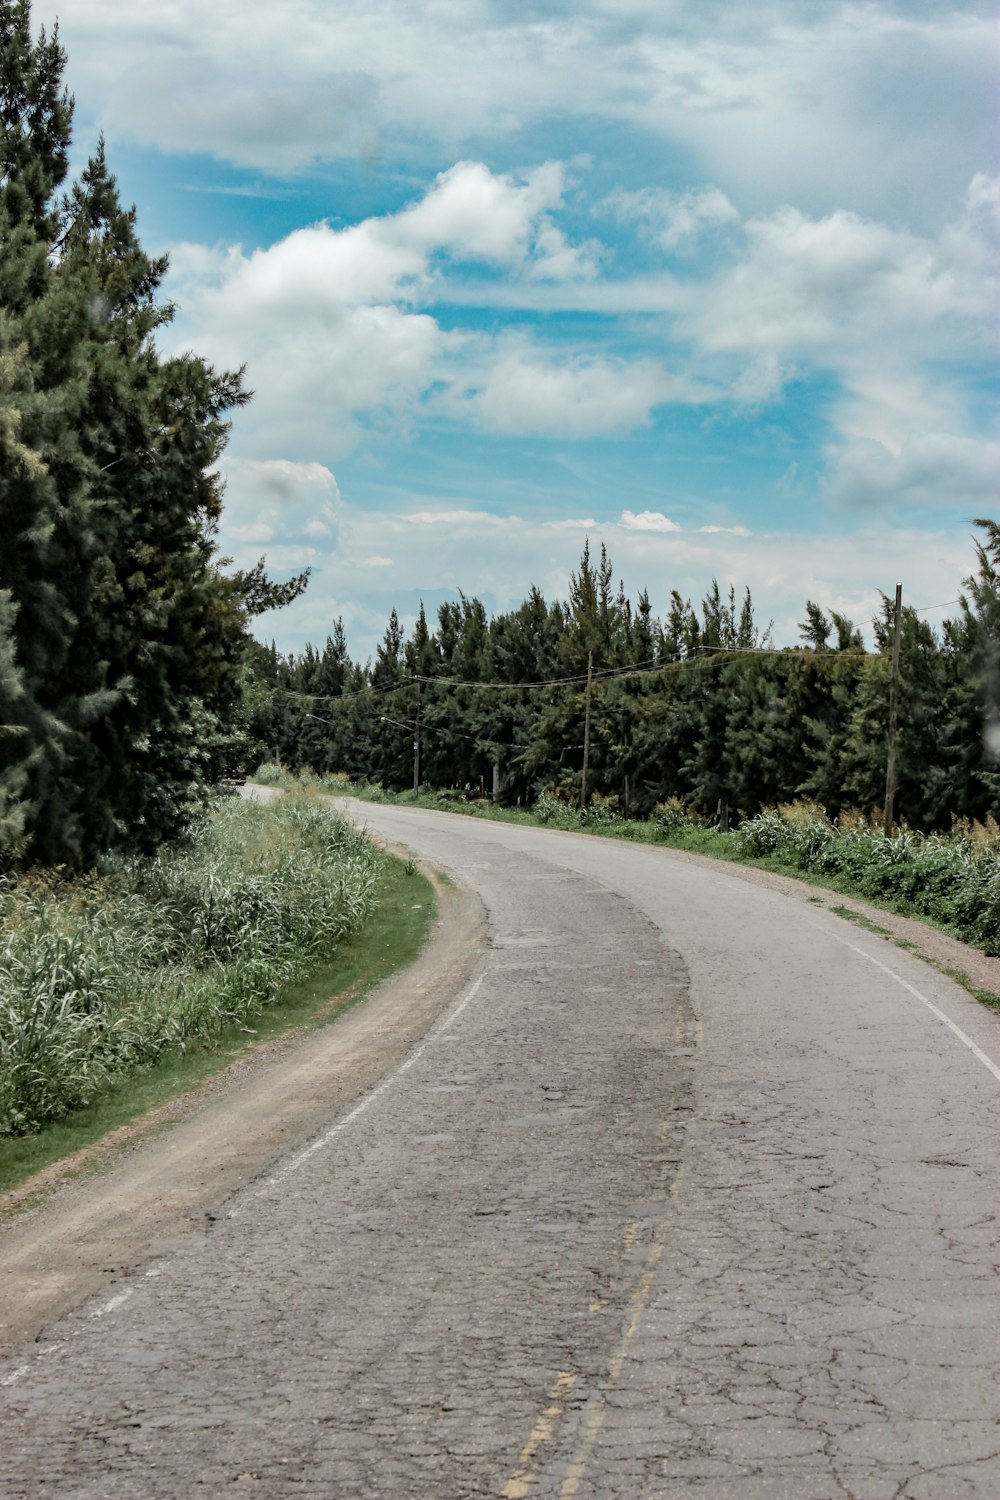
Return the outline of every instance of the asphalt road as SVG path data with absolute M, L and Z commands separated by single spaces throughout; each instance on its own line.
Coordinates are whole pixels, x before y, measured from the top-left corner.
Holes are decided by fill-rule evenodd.
M 6 1496 L 283 1496 L 710 1497 L 714 1500 L 921 1500 L 1000 1496 L 1000 1300 L 997 1281 L 1000 1022 L 932 968 L 820 909 L 650 848 L 373 805 L 355 809 L 373 828 L 435 860 L 482 895 L 489 940 L 401 1058 L 349 1099 L 339 1086 L 306 1140 L 219 1193 L 201 1228 L 110 1275 L 102 1291 L 57 1316 L 0 1371 L 0 1491 Z

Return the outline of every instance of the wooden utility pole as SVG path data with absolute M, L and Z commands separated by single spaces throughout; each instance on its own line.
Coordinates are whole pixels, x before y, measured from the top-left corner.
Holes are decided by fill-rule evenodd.
M 413 790 L 415 794 L 419 791 L 420 779 L 420 731 L 421 709 L 421 684 L 417 682 L 417 695 L 414 727 L 413 756 Z
M 580 807 L 581 811 L 585 811 L 589 752 L 591 704 L 592 686 L 593 650 L 588 653 L 588 665 L 585 708 L 585 718 L 582 777 Z
M 901 641 L 901 615 L 902 585 L 897 584 L 895 595 L 890 691 L 889 729 L 886 786 L 883 825 L 884 836 L 891 837 L 893 823 L 893 813 L 896 790 L 900 647 Z

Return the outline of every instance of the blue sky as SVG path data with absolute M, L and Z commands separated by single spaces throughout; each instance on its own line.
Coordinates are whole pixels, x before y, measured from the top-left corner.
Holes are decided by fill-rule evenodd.
M 222 549 L 243 564 L 265 552 L 275 576 L 312 567 L 308 594 L 259 626 L 285 650 L 321 640 L 342 615 L 353 655 L 371 655 L 394 605 L 405 620 L 463 589 L 496 611 L 519 603 L 533 583 L 561 597 L 586 539 L 606 546 L 632 597 L 644 586 L 661 614 L 673 587 L 698 600 L 713 578 L 750 591 L 779 643 L 794 642 L 807 597 L 863 620 L 897 581 L 916 607 L 952 601 L 973 561 L 970 518 L 1000 515 L 996 383 L 998 173 L 995 119 L 1000 27 L 987 4 L 616 0 L 215 0 L 148 0 L 140 10 L 113 0 L 35 0 L 35 23 L 59 21 L 77 108 L 75 150 L 82 161 L 100 131 L 147 248 L 171 253 L 168 293 L 180 307 L 168 340 L 228 368 L 245 363 L 257 397 L 232 428 Z

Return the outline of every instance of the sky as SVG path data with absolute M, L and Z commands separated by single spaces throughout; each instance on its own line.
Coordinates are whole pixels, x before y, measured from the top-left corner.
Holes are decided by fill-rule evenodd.
M 517 606 L 533 584 L 562 599 L 585 542 L 606 548 L 632 599 L 644 588 L 661 617 L 673 588 L 698 603 L 713 579 L 750 594 L 778 644 L 795 644 L 807 598 L 863 621 L 896 586 L 937 625 L 975 564 L 972 518 L 1000 516 L 996 365 L 1000 208 L 996 121 L 1000 30 L 993 5 L 886 0 L 377 0 L 34 0 L 35 25 L 58 20 L 76 106 L 74 160 L 81 167 L 102 130 L 124 199 L 135 202 L 144 247 L 171 255 L 165 294 L 178 305 L 164 349 L 192 349 L 223 370 L 245 365 L 255 400 L 235 418 L 222 466 L 228 487 L 219 547 L 241 567 L 266 554 L 272 577 L 313 569 L 306 595 L 255 624 L 283 652 L 322 642 L 340 616 L 355 659 L 373 656 L 393 606 L 409 626 L 422 599 L 432 623 L 442 600 L 477 594 L 492 613 Z

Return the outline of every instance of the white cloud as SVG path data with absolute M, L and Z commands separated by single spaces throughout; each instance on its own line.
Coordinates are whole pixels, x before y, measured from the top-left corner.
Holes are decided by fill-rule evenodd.
M 607 122 L 643 129 L 677 148 L 730 197 L 737 186 L 747 201 L 797 201 L 819 210 L 834 201 L 869 210 L 892 194 L 940 198 L 988 161 L 998 36 L 994 15 L 976 4 L 920 7 L 883 0 L 828 6 L 797 0 L 773 0 L 753 9 L 730 5 L 607 4 L 605 0 L 530 7 L 466 0 L 387 0 L 375 7 L 352 0 L 331 7 L 311 0 L 219 0 L 209 8 L 188 0 L 129 8 L 103 0 L 35 0 L 36 20 L 52 23 L 57 11 L 71 60 L 70 85 L 108 135 L 178 152 L 205 152 L 260 170 L 287 173 L 345 154 L 375 163 L 386 154 L 424 161 L 464 155 L 478 142 L 502 143 L 561 118 L 574 121 L 578 137 L 590 117 L 600 141 Z
M 975 564 L 968 528 L 964 523 L 943 531 L 869 522 L 853 533 L 834 530 L 813 535 L 797 530 L 750 530 L 738 524 L 694 524 L 682 531 L 637 530 L 601 517 L 570 521 L 527 514 L 495 514 L 469 503 L 457 508 L 461 521 L 438 525 L 427 524 L 428 509 L 414 498 L 409 507 L 386 514 L 343 504 L 338 542 L 322 550 L 268 549 L 269 569 L 282 577 L 311 562 L 316 572 L 306 595 L 287 609 L 261 621 L 256 629 L 265 640 L 276 634 L 290 646 L 322 639 L 336 614 L 351 622 L 349 641 L 352 654 L 363 659 L 373 653 L 392 607 L 409 616 L 422 598 L 433 621 L 438 602 L 462 591 L 480 596 L 492 612 L 516 607 L 536 582 L 550 599 L 567 597 L 569 573 L 578 567 L 585 534 L 593 554 L 605 540 L 614 566 L 632 599 L 646 586 L 657 614 L 666 613 L 672 587 L 697 605 L 715 576 L 723 588 L 749 586 L 760 622 L 775 618 L 775 639 L 782 644 L 798 643 L 797 627 L 809 598 L 863 622 L 878 608 L 879 591 L 890 593 L 898 578 L 904 582 L 906 601 L 917 607 L 955 598 L 961 580 Z M 358 559 L 378 560 L 380 587 L 377 597 L 359 576 Z M 256 555 L 250 548 L 236 558 L 238 563 L 252 562 Z M 392 556 L 383 550 L 390 535 Z
M 995 287 L 960 258 L 961 243 L 953 230 L 938 241 L 897 230 L 842 209 L 816 220 L 791 207 L 745 223 L 746 251 L 706 285 L 692 291 L 685 329 L 706 350 L 737 350 L 754 353 L 832 356 L 860 345 L 876 347 L 887 339 L 910 348 L 958 322 L 966 326 L 987 315 Z
M 599 241 L 592 239 L 580 245 L 571 245 L 563 232 L 546 217 L 540 222 L 535 242 L 535 257 L 529 270 L 532 279 L 559 283 L 576 280 L 593 281 L 599 273 L 605 252 Z
M 398 213 L 342 228 L 323 223 L 296 231 L 272 246 L 244 254 L 237 246 L 208 254 L 201 247 L 180 246 L 170 290 L 184 309 L 170 335 L 175 348 L 185 347 L 195 329 L 199 351 L 219 367 L 247 364 L 256 395 L 255 420 L 242 443 L 265 455 L 281 446 L 302 458 L 337 457 L 353 449 L 367 427 L 386 422 L 403 429 L 426 397 L 439 412 L 503 434 L 613 432 L 648 423 L 652 407 L 665 401 L 705 399 L 654 361 L 615 359 L 538 348 L 528 334 L 517 338 L 449 331 L 415 303 L 434 298 L 455 263 L 477 262 L 503 267 L 514 280 L 593 279 L 599 252 L 591 245 L 573 246 L 550 217 L 563 200 L 563 166 L 550 162 L 519 175 L 492 173 L 480 163 L 462 162 L 437 177 L 426 193 Z
M 732 403 L 750 409 L 778 401 L 792 380 L 829 381 L 826 498 L 845 505 L 867 488 L 872 503 L 904 503 L 932 493 L 982 495 L 993 450 L 984 444 L 966 393 L 948 368 L 984 358 L 998 288 L 991 225 L 1000 194 L 995 178 L 977 175 L 957 216 L 934 237 L 900 230 L 841 209 L 818 219 L 790 206 L 738 223 L 711 190 L 647 201 L 695 217 L 703 210 L 727 237 L 724 264 L 705 273 L 699 263 L 664 286 L 656 277 L 625 284 L 597 274 L 597 256 L 569 243 L 555 222 L 567 183 L 562 165 L 552 162 L 518 174 L 494 174 L 480 163 L 462 162 L 436 178 L 425 193 L 397 213 L 343 228 L 315 224 L 255 253 L 182 247 L 175 293 L 186 308 L 173 336 L 182 348 L 195 328 L 198 348 L 219 366 L 246 362 L 257 393 L 253 422 L 240 431 L 240 451 L 267 457 L 284 450 L 304 461 L 337 458 L 380 432 L 407 433 L 416 422 L 442 418 L 497 435 L 590 439 L 643 429 L 660 406 Z M 663 349 L 626 358 L 600 347 L 601 331 L 547 347 L 535 331 L 447 329 L 440 309 L 470 284 L 462 267 L 484 263 L 515 304 L 529 305 L 540 278 L 554 274 L 561 264 L 563 306 L 673 310 L 646 330 L 645 350 Z M 929 458 L 931 441 L 956 464 L 949 486 L 944 464 Z
M 644 532 L 665 533 L 680 531 L 681 526 L 661 513 L 646 510 L 636 514 L 629 510 L 624 510 L 621 514 L 619 525 L 627 530 Z
M 241 566 L 254 561 L 262 548 L 266 548 L 269 559 L 292 557 L 290 571 L 299 571 L 323 555 L 325 548 L 336 544 L 343 505 L 336 479 L 330 470 L 319 463 L 296 463 L 285 460 L 255 461 L 227 453 L 219 467 L 227 485 L 222 533 L 224 552 L 233 552 Z
M 480 162 L 465 161 L 440 174 L 433 188 L 412 206 L 390 220 L 377 221 L 393 238 L 429 254 L 441 248 L 464 258 L 511 265 L 528 259 L 532 238 L 550 236 L 552 227 L 545 212 L 562 204 L 564 177 L 562 163 L 548 162 L 525 174 L 520 182 L 508 174 L 495 174 Z M 551 248 L 542 245 L 542 258 L 551 256 Z
M 605 206 L 623 220 L 637 222 L 646 234 L 661 248 L 669 252 L 692 249 L 705 232 L 738 223 L 740 215 L 728 197 L 716 187 L 708 186 L 679 193 L 660 188 L 645 188 L 634 190 L 618 189 L 605 200 Z
M 519 523 L 517 517 L 500 517 L 489 512 L 466 509 L 441 509 L 409 512 L 400 518 L 403 523 L 413 525 L 459 527 L 470 523 L 479 528 L 496 528 Z
M 934 238 L 901 231 L 841 210 L 817 220 L 789 207 L 744 223 L 731 264 L 701 282 L 689 281 L 677 331 L 691 342 L 692 374 L 712 370 L 721 379 L 729 368 L 728 389 L 735 402 L 752 407 L 779 399 L 790 381 L 822 376 L 836 388 L 826 410 L 836 436 L 826 445 L 825 497 L 839 505 L 951 504 L 965 511 L 995 504 L 996 445 L 981 432 L 965 386 L 953 371 L 984 366 L 997 310 L 996 248 L 990 240 L 996 181 L 981 175 L 971 185 L 962 213 Z
M 521 339 L 486 362 L 480 381 L 463 391 L 453 393 L 444 404 L 451 415 L 464 416 L 480 426 L 505 434 L 538 434 L 572 437 L 602 436 L 648 424 L 654 407 L 672 399 L 690 399 L 684 382 L 670 375 L 659 363 L 644 358 L 630 361 L 605 356 L 540 351 Z
M 974 440 L 949 433 L 933 432 L 914 433 L 895 451 L 877 440 L 858 438 L 831 448 L 827 455 L 830 471 L 824 486 L 830 499 L 841 505 L 859 507 L 892 505 L 938 507 L 944 500 L 968 516 L 995 514 L 1000 506 L 1000 442 Z

